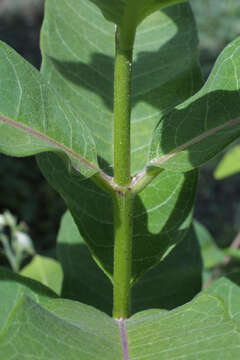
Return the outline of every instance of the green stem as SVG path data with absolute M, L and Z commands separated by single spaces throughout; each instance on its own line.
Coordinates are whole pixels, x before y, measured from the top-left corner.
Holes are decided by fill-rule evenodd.
M 132 61 L 132 48 L 124 48 L 121 39 L 121 31 L 117 28 L 116 35 L 116 49 L 115 70 L 114 93 L 114 182 L 119 186 L 125 186 L 129 184 L 131 180 L 130 173 L 130 127 L 131 105 L 131 83 Z
M 113 306 L 113 314 L 114 318 L 127 318 L 130 314 L 131 289 L 132 241 L 133 196 L 130 189 L 131 179 L 131 169 L 130 157 L 131 159 L 130 134 L 131 102 L 132 60 L 133 44 L 135 36 L 135 28 L 127 32 L 128 26 L 123 27 L 116 29 L 116 49 L 115 70 L 114 93 L 114 176 L 113 183 L 114 193 L 113 197 L 114 201 L 114 274 L 113 281 L 114 285 Z M 131 24 L 131 22 L 126 21 L 125 24 Z
M 127 189 L 126 192 L 116 192 L 114 203 L 114 212 L 115 216 L 114 221 L 115 234 L 114 255 L 114 292 L 113 301 L 114 305 L 113 310 L 113 316 L 118 319 L 121 318 L 125 319 L 129 317 L 130 313 L 131 295 L 131 276 L 132 254 L 132 219 L 133 197 L 131 193 Z

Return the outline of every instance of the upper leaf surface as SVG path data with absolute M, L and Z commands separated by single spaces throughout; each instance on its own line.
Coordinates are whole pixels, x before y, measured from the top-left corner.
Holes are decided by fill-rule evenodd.
M 203 360 L 207 359 L 211 360 L 224 359 L 237 359 L 239 350 L 240 332 L 240 326 L 230 319 L 222 302 L 216 298 L 211 296 L 201 296 L 195 300 L 177 309 L 162 315 L 156 312 L 152 314 L 147 311 L 137 314 L 127 321 L 127 332 L 129 335 L 129 359 L 154 360 L 165 359 L 169 360 L 185 358 L 189 360 Z
M 174 171 L 187 171 L 202 164 L 214 156 L 230 143 L 240 136 L 240 50 L 240 38 L 238 38 L 224 49 L 217 62 L 208 80 L 202 89 L 196 94 L 162 118 L 155 131 L 151 147 L 149 159 L 149 166 L 155 166 L 168 169 L 174 169 Z
M 111 173 L 113 150 L 112 146 L 113 122 L 112 116 L 114 61 L 114 26 L 106 21 L 97 7 L 85 0 L 55 1 L 47 1 L 42 37 L 42 46 L 43 60 L 42 73 L 63 96 L 70 101 L 72 106 L 87 123 L 91 130 L 95 140 L 100 164 L 107 172 Z M 136 44 L 134 49 L 132 110 L 132 173 L 134 174 L 145 166 L 147 159 L 147 152 L 153 129 L 159 118 L 168 108 L 179 103 L 198 90 L 201 79 L 196 59 L 197 35 L 190 7 L 186 4 L 172 6 L 164 12 L 158 11 L 147 18 L 140 26 L 136 36 Z M 185 176 L 168 173 L 160 176 L 151 186 L 151 190 L 146 190 L 137 198 L 134 223 L 134 254 L 133 279 L 137 278 L 146 270 L 160 261 L 174 245 L 182 239 L 190 222 L 196 184 L 196 173 Z M 74 217 L 80 232 L 95 258 L 111 278 L 112 273 L 113 241 L 113 211 L 111 198 L 90 181 L 84 182 L 79 178 L 66 175 L 64 165 L 53 155 L 42 155 L 37 157 L 42 171 L 50 183 L 63 197 Z M 154 224 L 160 213 L 161 220 L 158 225 Z M 170 187 L 162 182 L 169 181 Z M 146 243 L 151 245 L 146 250 Z
M 1 297 L 0 306 L 0 330 L 3 328 L 12 310 L 15 306 L 23 293 L 31 297 L 38 303 L 43 304 L 47 303 L 50 299 L 58 296 L 48 288 L 44 286 L 38 282 L 16 274 L 4 268 L 0 268 L 0 299 Z
M 63 275 L 61 265 L 55 260 L 44 256 L 36 255 L 29 264 L 24 267 L 21 271 L 21 275 L 25 276 L 38 281 L 52 290 L 60 296 L 62 285 Z
M 156 177 L 137 197 L 134 204 L 133 227 L 133 279 L 136 279 L 147 270 L 157 264 L 166 257 L 169 253 L 185 236 L 190 226 L 191 222 L 197 184 L 198 171 L 194 171 L 184 174 L 164 171 Z
M 110 173 L 113 165 L 113 108 L 114 48 L 115 34 L 114 25 L 105 20 L 98 8 L 90 2 L 85 0 L 74 0 L 64 1 L 52 0 L 46 2 L 46 6 L 41 45 L 43 57 L 42 73 L 65 99 L 69 101 L 74 109 L 90 128 L 95 141 L 101 167 Z M 201 78 L 197 62 L 197 35 L 192 13 L 188 4 L 180 4 L 155 13 L 148 17 L 139 27 L 136 36 L 133 59 L 132 100 L 132 127 L 131 131 L 132 155 L 132 174 L 136 174 L 146 165 L 148 149 L 151 139 L 153 130 L 161 116 L 168 110 L 186 99 L 198 90 L 201 85 Z M 112 7 L 112 1 L 98 2 Z
M 234 320 L 240 321 L 240 289 L 239 272 L 228 273 L 226 277 L 222 277 L 214 282 L 206 288 L 204 289 L 203 294 L 211 294 L 220 297 L 224 302 L 228 310 L 230 317 L 236 319 Z
M 61 301 L 51 303 L 46 309 L 36 304 L 29 297 L 23 297 L 18 303 L 13 312 L 9 321 L 8 326 L 0 338 L 0 357 L 15 360 L 25 359 L 52 360 L 99 360 L 101 359 L 112 360 L 114 355 L 114 359 L 121 359 L 121 344 L 118 329 L 116 322 L 105 314 L 95 309 L 85 305 L 71 301 Z
M 41 74 L 22 58 L 13 50 L 4 43 L 0 43 L 0 142 L 0 152 L 14 156 L 26 156 L 48 151 L 53 151 L 65 156 L 74 168 L 81 172 L 84 176 L 89 176 L 98 171 L 95 148 L 94 142 L 85 124 L 81 122 L 77 113 L 72 109 L 69 106 L 43 78 Z
M 57 240 L 57 255 L 63 269 L 64 277 L 61 297 L 69 299 L 76 300 L 92 306 L 111 315 L 112 313 L 112 298 L 113 290 L 112 283 L 109 279 L 97 265 L 91 256 L 85 242 L 80 234 L 76 225 L 69 211 L 64 214 L 62 218 Z
M 130 12 L 132 22 L 133 22 L 137 25 L 147 16 L 153 12 L 159 9 L 178 3 L 182 2 L 186 2 L 188 0 L 112 0 L 111 2 L 108 0 L 88 0 L 90 1 L 98 6 L 101 10 L 106 18 L 111 21 L 120 26 L 127 26 L 126 22 L 130 19 L 128 15 Z
M 127 321 L 117 321 L 93 308 L 76 302 L 64 300 L 52 300 L 47 304 L 46 309 L 34 303 L 30 298 L 24 297 L 19 301 L 9 320 L 7 327 L 0 337 L 0 356 L 7 359 L 18 360 L 22 359 L 57 360 L 63 360 L 67 359 L 74 360 L 110 360 L 114 359 L 119 360 L 135 359 L 148 360 L 173 360 L 177 358 L 185 358 L 189 360 L 200 360 L 237 359 L 239 355 L 240 331 L 239 324 L 230 318 L 221 300 L 213 296 L 205 295 L 181 307 L 169 312 L 164 312 L 160 310 L 151 310 L 142 312 L 135 315 Z
M 140 279 L 134 285 L 132 291 L 132 313 L 145 309 L 152 308 L 171 309 L 190 301 L 201 289 L 201 275 L 202 267 L 201 256 L 198 242 L 192 228 L 185 237 L 159 265 L 149 271 Z M 58 257 L 62 265 L 64 273 L 64 277 L 62 297 L 80 301 L 93 306 L 111 315 L 113 306 L 112 301 L 112 297 L 113 287 L 110 281 L 99 268 L 92 258 L 69 212 L 67 212 L 62 219 L 57 243 Z
M 158 308 L 171 310 L 190 301 L 196 294 L 200 292 L 202 283 L 202 262 L 200 249 L 194 229 L 191 227 L 187 234 L 184 238 L 160 264 L 144 274 L 142 278 L 136 282 L 132 290 L 132 308 L 134 313 L 145 309 Z
M 155 178 L 153 182 L 136 197 L 134 204 L 133 233 L 133 254 L 132 279 L 136 280 L 140 275 L 153 266 L 159 263 L 178 242 L 182 240 L 190 226 L 197 182 L 197 175 L 195 171 L 185 174 L 164 171 Z M 113 204 L 111 195 L 96 186 L 91 179 L 85 180 L 79 176 L 72 176 L 67 172 L 61 159 L 49 153 L 38 156 L 38 163 L 42 172 L 49 182 L 62 196 L 71 212 L 80 232 L 98 263 L 111 278 L 113 270 L 114 229 L 113 224 Z

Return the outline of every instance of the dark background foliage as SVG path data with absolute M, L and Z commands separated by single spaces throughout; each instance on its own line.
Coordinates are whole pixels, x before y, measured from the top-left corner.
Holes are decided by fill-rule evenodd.
M 65 209 L 63 202 L 55 192 L 48 185 L 42 176 L 33 157 L 22 159 L 10 158 L 0 155 L 0 213 L 7 208 L 20 219 L 28 224 L 29 231 L 38 252 L 54 256 L 54 249 L 60 218 Z M 220 246 L 224 247 L 231 243 L 240 230 L 240 173 L 221 181 L 214 180 L 213 172 L 222 155 L 201 168 L 199 187 L 196 205 L 195 217 L 207 227 L 214 236 Z M 207 0 L 203 1 L 192 0 L 193 9 L 196 15 L 200 33 L 200 62 L 206 79 L 219 53 L 227 43 L 240 34 L 240 6 L 236 0 Z M 35 66 L 39 69 L 41 62 L 41 58 L 39 46 L 39 35 L 43 14 L 43 0 L 2 0 L 0 4 L 0 40 L 4 41 L 10 45 Z
M 35 247 L 38 252 L 51 253 L 54 249 L 60 218 L 65 209 L 65 205 L 61 199 L 47 183 L 41 174 L 38 168 L 34 157 L 31 157 L 22 159 L 12 158 L 0 155 L 0 214 L 3 210 L 8 209 L 22 221 L 26 222 L 28 226 L 30 234 L 34 242 Z M 36 67 L 40 69 L 41 59 L 39 44 L 40 31 L 43 15 L 43 0 L 2 0 L 0 3 L 0 40 L 6 42 L 21 54 L 25 58 Z

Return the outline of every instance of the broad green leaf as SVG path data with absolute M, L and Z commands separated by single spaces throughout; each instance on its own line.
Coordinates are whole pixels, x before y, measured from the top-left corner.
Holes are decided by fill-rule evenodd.
M 147 270 L 157 264 L 166 257 L 169 253 L 185 236 L 190 226 L 192 218 L 192 211 L 194 204 L 198 172 L 193 171 L 185 174 L 181 174 L 168 171 L 164 171 L 153 180 L 139 195 L 135 200 L 133 222 L 133 279 L 136 279 Z
M 188 4 L 181 4 L 169 8 L 163 11 L 159 11 L 153 14 L 142 23 L 137 32 L 134 50 L 133 66 L 132 95 L 132 124 L 131 132 L 132 156 L 132 173 L 134 174 L 146 166 L 149 147 L 152 139 L 153 131 L 158 122 L 160 117 L 200 89 L 202 85 L 202 80 L 198 62 L 198 44 L 197 33 L 192 13 Z
M 96 144 L 100 165 L 109 174 L 113 165 L 113 93 L 115 38 L 114 25 L 105 20 L 100 11 L 94 4 L 85 0 L 72 0 L 64 1 L 52 0 L 46 2 L 45 17 L 41 37 L 41 44 L 43 59 L 43 63 L 41 71 L 44 76 L 69 103 L 91 130 Z M 132 155 L 132 174 L 134 175 L 146 166 L 148 149 L 151 139 L 153 130 L 163 113 L 186 99 L 198 90 L 202 84 L 197 59 L 197 34 L 192 13 L 188 4 L 181 4 L 169 8 L 163 11 L 158 11 L 147 18 L 141 25 L 137 31 L 133 57 L 132 104 L 132 127 L 131 131 Z M 113 2 L 106 0 L 110 7 Z
M 158 315 L 157 312 L 148 315 L 148 310 L 135 315 L 127 321 L 126 330 L 128 335 L 129 355 L 129 359 L 154 360 L 171 360 L 175 359 L 200 360 L 237 359 L 239 355 L 240 327 L 235 321 L 231 320 L 221 300 L 211 296 L 201 296 L 195 300 L 179 308 L 167 313 Z
M 227 152 L 221 160 L 214 172 L 214 175 L 215 179 L 220 180 L 237 173 L 240 172 L 240 145 L 236 145 L 231 149 Z
M 8 324 L 0 338 L 0 358 L 16 360 L 34 359 L 43 360 L 67 360 L 102 360 L 104 359 L 109 360 L 122 358 L 122 351 L 118 327 L 116 321 L 112 319 L 105 314 L 86 305 L 69 301 L 60 300 L 49 305 L 50 311 L 36 304 L 29 298 L 24 296 L 19 301 L 11 315 Z
M 222 263 L 223 263 L 224 259 L 225 259 L 225 255 L 224 251 L 217 246 L 213 238 L 206 228 L 201 224 L 195 220 L 194 223 L 194 229 L 201 247 L 202 256 L 203 258 L 204 268 L 207 269 L 213 268 L 213 267 Z
M 188 234 L 180 244 L 156 267 L 147 273 L 133 286 L 132 297 L 132 313 L 149 308 L 155 308 L 170 309 L 179 306 L 192 299 L 201 289 L 201 258 L 199 246 L 193 230 L 190 230 Z M 86 245 L 83 241 L 73 220 L 69 212 L 63 216 L 58 237 L 58 257 L 63 267 L 64 275 L 62 297 L 80 301 L 93 306 L 111 315 L 112 313 L 112 301 L 113 293 L 112 284 L 95 263 L 91 257 Z
M 36 255 L 29 264 L 24 267 L 21 271 L 21 275 L 25 276 L 38 281 L 52 290 L 60 296 L 61 291 L 63 275 L 61 266 L 56 260 L 38 255 Z
M 197 167 L 211 158 L 240 136 L 240 104 L 239 100 L 240 90 L 240 39 L 239 37 L 223 50 L 216 63 L 207 82 L 200 91 L 170 112 L 164 117 L 160 121 L 154 133 L 149 159 L 149 166 L 155 166 L 176 171 L 185 171 Z
M 35 302 L 43 305 L 47 303 L 51 298 L 55 298 L 58 296 L 48 288 L 44 286 L 38 282 L 16 274 L 6 269 L 1 267 L 0 270 L 0 331 L 2 330 L 12 310 L 16 305 L 18 301 L 23 293 L 33 298 Z
M 13 311 L 6 327 L 0 337 L 0 357 L 15 360 L 36 359 L 63 360 L 67 359 L 74 360 L 98 360 L 107 359 L 126 360 L 131 359 L 154 360 L 171 360 L 185 358 L 189 360 L 202 360 L 237 359 L 239 355 L 240 327 L 238 323 L 230 318 L 221 300 L 211 295 L 204 295 L 185 305 L 170 312 L 164 312 L 160 310 L 151 310 L 138 313 L 128 320 L 115 320 L 95 309 L 76 302 L 64 300 L 53 300 L 47 304 L 46 309 L 34 303 L 30 298 L 22 297 Z
M 146 273 L 134 286 L 132 292 L 132 309 L 133 313 L 150 308 L 172 309 L 188 302 L 201 290 L 202 282 L 202 260 L 199 246 L 194 229 L 191 227 L 188 233 L 185 237 L 160 264 Z
M 42 74 L 71 105 L 88 125 L 95 139 L 100 164 L 106 172 L 111 173 L 112 161 L 112 145 L 113 123 L 112 118 L 114 58 L 114 26 L 105 20 L 100 11 L 92 4 L 83 0 L 57 1 L 47 1 L 41 44 L 43 56 Z M 134 53 L 133 76 L 132 149 L 132 173 L 134 174 L 145 166 L 147 159 L 147 152 L 153 129 L 161 114 L 171 106 L 176 105 L 199 89 L 201 78 L 197 62 L 197 40 L 195 26 L 190 8 L 186 3 L 169 8 L 163 12 L 159 11 L 148 17 L 141 25 L 137 33 Z M 176 243 L 182 239 L 190 223 L 196 183 L 196 173 L 185 175 L 166 172 L 158 177 L 154 183 L 137 197 L 135 217 L 133 279 L 137 279 L 146 270 L 159 262 Z M 53 154 L 38 155 L 38 163 L 43 173 L 53 187 L 61 194 L 72 214 L 84 239 L 87 243 L 94 257 L 107 274 L 111 277 L 113 257 L 113 210 L 111 198 L 92 182 L 76 176 L 69 176 L 62 161 Z M 169 181 L 169 185 L 164 184 L 164 180 Z
M 70 107 L 68 103 L 57 94 L 53 87 L 49 85 L 39 72 L 29 64 L 19 55 L 4 43 L 0 42 L 0 143 L 0 152 L 12 156 L 26 156 L 49 151 L 55 152 L 64 159 L 68 164 L 69 169 L 72 167 L 79 171 L 85 176 L 89 176 L 99 171 L 96 158 L 95 146 L 87 127 L 81 120 L 76 112 Z
M 227 274 L 225 277 L 222 277 L 214 282 L 205 289 L 201 294 L 209 294 L 220 297 L 224 302 L 228 310 L 230 317 L 236 320 L 240 321 L 240 286 L 239 288 L 240 282 L 239 272 L 233 273 L 235 272 Z
M 188 0 L 111 0 L 113 1 L 105 0 L 88 0 L 97 5 L 101 10 L 106 18 L 111 21 L 118 25 L 123 27 L 128 25 L 128 21 L 132 21 L 136 25 L 140 23 L 144 18 L 153 12 L 162 8 L 178 3 L 182 2 L 186 2 Z
M 184 174 L 165 171 L 161 173 L 157 178 L 136 197 L 134 205 L 133 234 L 133 265 L 132 278 L 136 279 L 147 270 L 161 261 L 176 244 L 183 239 L 190 225 L 198 175 L 195 171 Z M 84 180 L 79 176 L 70 176 L 64 167 L 64 163 L 53 154 L 48 153 L 37 158 L 41 170 L 49 182 L 62 196 L 71 212 L 81 234 L 95 259 L 111 279 L 113 268 L 113 245 L 114 240 L 113 217 L 113 206 L 111 196 L 95 185 L 91 179 Z M 55 169 L 54 173 L 50 171 L 54 162 Z
M 76 300 L 91 305 L 111 315 L 112 313 L 112 305 L 113 289 L 112 284 L 108 277 L 103 273 L 92 258 L 86 245 L 83 240 L 73 219 L 70 213 L 66 212 L 61 221 L 60 229 L 58 234 L 57 243 L 57 256 L 62 266 L 64 275 L 61 297 Z

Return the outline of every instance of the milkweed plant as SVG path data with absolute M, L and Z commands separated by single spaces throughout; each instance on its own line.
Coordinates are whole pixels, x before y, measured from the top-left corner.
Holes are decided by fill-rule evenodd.
M 49 183 L 63 198 L 68 209 L 62 219 L 57 241 L 57 256 L 62 268 L 44 265 L 45 277 L 59 282 L 58 291 L 38 281 L 0 268 L 0 358 L 16 360 L 33 359 L 109 360 L 238 359 L 240 343 L 240 276 L 236 273 L 224 276 L 202 290 L 202 260 L 195 230 L 192 221 L 199 166 L 212 158 L 240 136 L 240 37 L 236 38 L 220 54 L 207 80 L 203 82 L 198 59 L 198 42 L 196 26 L 189 1 L 179 0 L 45 0 L 45 13 L 41 34 L 42 65 L 40 73 L 5 43 L 0 42 L 0 152 L 9 156 L 20 157 L 35 155 L 40 169 Z M 63 277 L 57 274 L 63 270 Z

